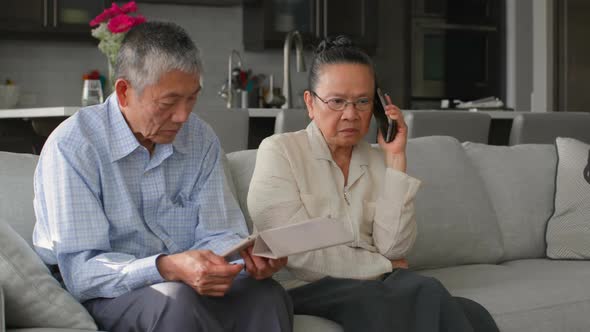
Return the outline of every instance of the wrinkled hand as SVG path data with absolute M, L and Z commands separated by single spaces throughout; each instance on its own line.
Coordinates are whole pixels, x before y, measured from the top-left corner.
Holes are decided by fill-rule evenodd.
M 216 255 L 209 250 L 192 250 L 181 253 L 167 256 L 160 256 L 157 260 L 157 266 L 160 273 L 167 281 L 181 281 L 190 286 L 201 295 L 219 297 L 224 296 L 231 286 L 234 279 L 243 268 L 243 264 L 228 264 L 223 257 Z
M 268 278 L 278 271 L 287 264 L 287 257 L 282 258 L 278 259 L 272 259 L 256 256 L 252 254 L 253 247 L 248 247 L 240 252 L 240 254 L 244 260 L 248 273 L 255 279 L 260 280 Z
M 399 268 L 408 269 L 408 263 L 406 259 L 399 259 L 395 260 L 391 260 L 392 265 L 393 269 Z
M 386 115 L 397 123 L 397 132 L 395 138 L 389 143 L 385 143 L 382 135 L 380 133 L 378 136 L 378 142 L 381 147 L 387 154 L 396 155 L 405 154 L 407 139 L 407 127 L 405 122 L 401 111 L 398 107 L 393 104 L 389 95 L 385 95 L 388 105 L 385 106 L 385 111 Z

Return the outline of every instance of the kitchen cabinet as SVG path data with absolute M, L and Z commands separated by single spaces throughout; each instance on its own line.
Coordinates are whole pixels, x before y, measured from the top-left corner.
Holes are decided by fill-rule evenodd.
M 93 40 L 90 34 L 89 22 L 111 4 L 112 0 L 2 0 L 3 9 L 0 13 L 0 34 L 2 38 L 20 39 L 24 38 L 43 39 L 80 39 Z
M 256 51 L 283 47 L 285 35 L 290 31 L 297 30 L 301 33 L 305 44 L 316 44 L 320 40 L 328 36 L 343 34 L 349 36 L 356 44 L 372 54 L 375 52 L 377 40 L 377 1 L 373 0 L 244 0 L 243 9 L 243 38 L 245 51 Z
M 469 101 L 492 96 L 504 99 L 505 89 L 502 83 L 505 64 L 502 59 L 505 49 L 505 19 L 500 13 L 505 12 L 505 0 L 417 0 L 412 2 L 412 10 L 410 38 L 411 86 L 411 98 L 410 109 L 421 108 L 431 102 L 439 106 L 441 99 Z M 426 107 L 431 109 L 432 105 Z
M 412 0 L 412 17 L 435 18 L 444 18 L 446 23 L 455 24 L 474 24 L 478 25 L 495 24 L 499 18 L 501 9 L 500 5 L 500 1 L 496 0 Z

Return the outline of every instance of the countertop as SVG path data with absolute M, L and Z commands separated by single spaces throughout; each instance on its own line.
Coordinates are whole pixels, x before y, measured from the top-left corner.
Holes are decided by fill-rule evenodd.
M 15 118 L 32 119 L 37 118 L 60 117 L 65 117 L 70 116 L 77 112 L 82 107 L 78 106 L 64 106 L 60 107 L 27 108 L 11 109 L 0 109 L 0 119 Z M 275 117 L 282 110 L 277 108 L 265 109 L 267 108 L 251 108 L 247 109 L 250 117 L 258 118 L 263 117 Z
M 19 118 L 28 119 L 54 117 L 64 117 L 71 116 L 82 107 L 76 106 L 63 106 L 61 107 L 26 108 L 12 109 L 0 109 L 0 119 L 13 118 Z M 275 117 L 282 110 L 277 108 L 249 108 L 248 111 L 250 117 L 257 118 L 270 118 Z M 479 110 L 476 112 L 483 112 L 489 114 L 494 119 L 512 119 L 519 114 L 530 112 L 507 111 L 497 111 Z M 443 112 L 446 110 L 441 110 L 439 111 Z M 410 110 L 402 110 L 405 111 L 412 111 Z
M 29 119 L 34 118 L 57 117 L 65 117 L 70 116 L 77 112 L 81 107 L 71 106 L 73 107 L 55 107 L 33 108 L 6 109 L 0 109 L 0 119 L 5 118 L 20 118 Z
M 524 113 L 531 113 L 528 111 L 512 111 L 490 110 L 471 110 L 463 109 L 465 110 L 457 109 L 450 109 L 446 110 L 436 109 L 434 110 L 402 110 L 403 112 L 422 111 L 433 111 L 446 112 L 451 111 L 472 112 L 476 112 L 485 113 L 490 115 L 492 119 L 510 119 L 510 120 L 514 118 L 518 115 Z

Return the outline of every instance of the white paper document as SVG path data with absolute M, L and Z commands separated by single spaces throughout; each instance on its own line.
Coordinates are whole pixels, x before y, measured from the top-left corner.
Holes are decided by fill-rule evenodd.
M 314 250 L 352 242 L 354 238 L 353 234 L 349 231 L 347 225 L 341 220 L 322 217 L 308 220 L 304 222 L 279 227 L 262 231 L 256 234 L 253 234 L 221 255 L 226 257 L 248 247 L 253 244 L 253 255 L 275 259 Z

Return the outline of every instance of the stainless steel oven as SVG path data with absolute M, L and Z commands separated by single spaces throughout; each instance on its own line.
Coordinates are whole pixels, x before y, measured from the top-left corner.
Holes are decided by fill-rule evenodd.
M 452 98 L 475 99 L 495 94 L 499 76 L 499 59 L 500 58 L 498 27 L 446 23 L 444 19 L 433 18 L 413 19 L 412 33 L 413 37 L 412 46 L 412 98 Z
M 489 96 L 499 96 L 503 49 L 502 22 L 502 0 L 414 0 L 412 4 L 411 35 L 411 100 L 459 99 L 471 100 Z

